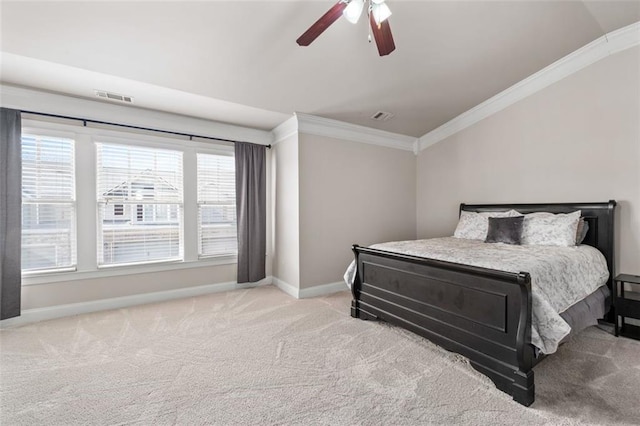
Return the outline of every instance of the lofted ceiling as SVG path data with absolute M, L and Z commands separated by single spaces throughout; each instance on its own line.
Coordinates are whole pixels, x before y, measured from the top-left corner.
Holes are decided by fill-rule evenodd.
M 419 1 L 387 0 L 393 14 L 389 20 L 397 48 L 390 56 L 379 57 L 374 44 L 367 41 L 368 30 L 365 18 L 355 26 L 341 18 L 308 47 L 299 47 L 294 40 L 337 1 L 108 1 L 1 1 L 1 82 L 96 99 L 94 88 L 132 96 L 137 106 L 270 130 L 298 111 L 415 137 L 419 137 L 604 34 L 640 20 L 640 1 Z M 384 122 L 375 122 L 369 117 L 378 111 L 392 112 L 396 117 Z

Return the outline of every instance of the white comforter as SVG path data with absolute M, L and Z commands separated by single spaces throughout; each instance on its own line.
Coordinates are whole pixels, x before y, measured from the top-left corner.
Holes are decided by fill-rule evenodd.
M 532 344 L 548 355 L 556 351 L 559 343 L 570 331 L 570 326 L 558 315 L 593 292 L 607 281 L 609 274 L 604 256 L 595 248 L 585 245 L 574 247 L 541 246 L 529 245 L 488 244 L 481 241 L 449 237 L 432 239 L 392 242 L 373 245 L 372 248 L 463 264 L 510 272 L 529 272 L 531 276 L 532 298 Z M 352 262 L 345 274 L 345 280 L 350 287 L 355 273 L 355 262 Z

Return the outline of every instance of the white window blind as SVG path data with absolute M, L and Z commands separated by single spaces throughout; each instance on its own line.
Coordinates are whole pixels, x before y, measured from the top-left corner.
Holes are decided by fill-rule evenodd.
M 183 183 L 182 152 L 178 151 L 116 144 L 97 143 L 98 247 L 98 264 L 102 266 L 177 260 L 183 259 L 182 219 L 183 215 Z
M 68 269 L 76 266 L 76 225 L 74 141 L 70 139 L 22 134 L 22 246 L 21 251 L 23 271 Z
M 235 158 L 231 155 L 217 155 L 198 153 L 197 158 L 198 217 L 198 233 L 199 257 L 230 255 L 237 254 L 237 230 L 235 196 Z

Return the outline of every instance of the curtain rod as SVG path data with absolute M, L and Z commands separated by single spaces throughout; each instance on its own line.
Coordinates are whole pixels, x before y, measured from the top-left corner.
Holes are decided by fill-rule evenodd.
M 179 132 L 164 130 L 150 128 L 138 126 L 116 123 L 84 118 L 61 115 L 46 113 L 24 110 L 20 110 L 21 113 L 56 118 L 66 119 L 78 121 L 82 121 L 85 128 L 89 122 L 90 123 L 99 124 L 141 130 L 173 135 L 189 137 L 189 140 L 193 140 L 193 138 L 197 138 L 224 142 L 237 143 L 246 143 L 246 142 L 228 139 L 197 135 Z M 266 145 L 267 149 L 271 149 L 271 144 Z

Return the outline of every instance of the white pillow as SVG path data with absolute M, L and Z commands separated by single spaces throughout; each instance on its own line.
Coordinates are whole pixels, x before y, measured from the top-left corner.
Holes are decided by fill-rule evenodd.
M 565 214 L 555 214 L 542 212 L 526 214 L 523 226 L 522 241 L 523 245 L 576 246 L 576 235 L 578 226 L 581 216 L 581 210 L 576 212 Z
M 472 239 L 485 241 L 488 230 L 488 217 L 512 217 L 523 215 L 514 210 L 505 211 L 505 212 L 484 212 L 478 213 L 476 212 L 462 211 L 456 228 L 454 234 L 454 238 Z

